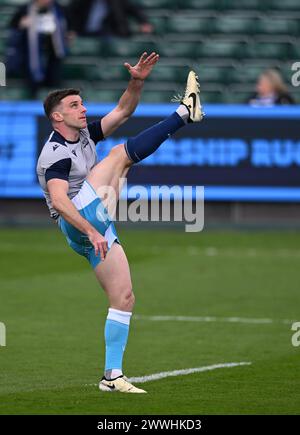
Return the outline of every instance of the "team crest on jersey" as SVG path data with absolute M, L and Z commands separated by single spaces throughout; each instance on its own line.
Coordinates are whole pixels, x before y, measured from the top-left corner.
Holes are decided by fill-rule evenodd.
M 83 148 L 87 148 L 85 147 L 89 144 L 89 140 L 86 138 L 85 137 L 82 141 Z

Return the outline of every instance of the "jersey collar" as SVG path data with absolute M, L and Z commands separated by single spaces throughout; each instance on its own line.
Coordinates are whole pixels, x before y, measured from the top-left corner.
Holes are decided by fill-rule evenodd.
M 68 146 L 68 144 L 72 145 L 76 144 L 80 141 L 80 137 L 78 140 L 74 141 L 70 141 L 65 139 L 58 131 L 54 130 L 50 140 L 50 142 L 56 142 L 62 144 L 60 145 Z

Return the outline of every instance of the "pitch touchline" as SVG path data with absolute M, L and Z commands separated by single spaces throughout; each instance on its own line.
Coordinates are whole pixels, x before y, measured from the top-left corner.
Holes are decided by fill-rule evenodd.
M 258 248 L 242 249 L 238 249 L 234 248 L 230 249 L 218 248 L 212 246 L 205 248 L 193 245 L 189 245 L 182 248 L 189 256 L 196 256 L 203 255 L 211 257 L 217 256 L 244 257 L 252 257 L 254 258 L 266 256 L 279 257 L 291 257 L 300 256 L 300 250 L 284 248 L 280 249 L 266 250 Z M 160 245 L 152 245 L 149 249 L 151 252 L 156 253 L 162 252 L 165 248 Z M 168 252 L 178 253 L 177 248 L 168 246 L 167 248 Z
M 285 324 L 291 324 L 294 322 L 291 320 L 284 319 L 280 320 L 276 320 L 267 318 L 253 318 L 231 317 L 226 317 L 204 316 L 166 316 L 158 315 L 154 316 L 138 315 L 133 315 L 134 319 L 138 320 L 159 321 L 173 321 L 196 322 L 221 322 L 236 323 L 259 324 L 272 324 L 276 323 Z
M 140 377 L 135 377 L 129 378 L 130 382 L 142 383 L 162 379 L 168 377 L 178 376 L 201 372 L 210 371 L 222 368 L 230 368 L 240 366 L 251 365 L 251 362 L 239 362 L 237 363 L 233 362 L 231 363 L 215 364 L 213 365 L 187 369 L 177 370 L 165 372 L 158 373 L 146 376 Z
M 232 362 L 230 363 L 226 363 L 216 364 L 212 365 L 186 369 L 162 372 L 146 376 L 138 377 L 134 377 L 128 378 L 129 382 L 143 383 L 157 380 L 169 377 L 174 377 L 183 375 L 187 375 L 195 373 L 210 371 L 223 368 L 230 368 L 240 366 L 247 366 L 253 364 L 250 362 Z M 90 384 L 86 386 L 98 386 L 98 384 Z

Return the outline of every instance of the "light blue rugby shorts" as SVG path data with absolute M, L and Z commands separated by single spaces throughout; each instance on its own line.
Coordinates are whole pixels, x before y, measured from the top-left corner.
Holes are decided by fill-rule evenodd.
M 115 241 L 120 243 L 117 234 L 114 224 L 109 217 L 106 209 L 90 184 L 85 180 L 77 195 L 71 200 L 79 212 L 81 216 L 85 218 L 96 230 L 104 236 L 108 243 L 108 248 L 109 250 Z M 93 268 L 95 268 L 101 261 L 100 254 L 96 257 L 94 248 L 87 236 L 65 220 L 61 215 L 58 220 L 59 227 L 65 236 L 71 248 L 79 254 L 87 258 Z

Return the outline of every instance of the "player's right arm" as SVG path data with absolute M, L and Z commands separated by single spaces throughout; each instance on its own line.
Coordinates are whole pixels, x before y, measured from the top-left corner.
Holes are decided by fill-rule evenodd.
M 106 239 L 85 219 L 80 214 L 72 202 L 67 195 L 69 187 L 68 181 L 56 178 L 52 178 L 47 182 L 47 186 L 53 206 L 62 217 L 81 232 L 87 235 L 94 248 L 96 257 L 100 254 L 102 262 L 104 260 L 107 253 L 108 248 Z

